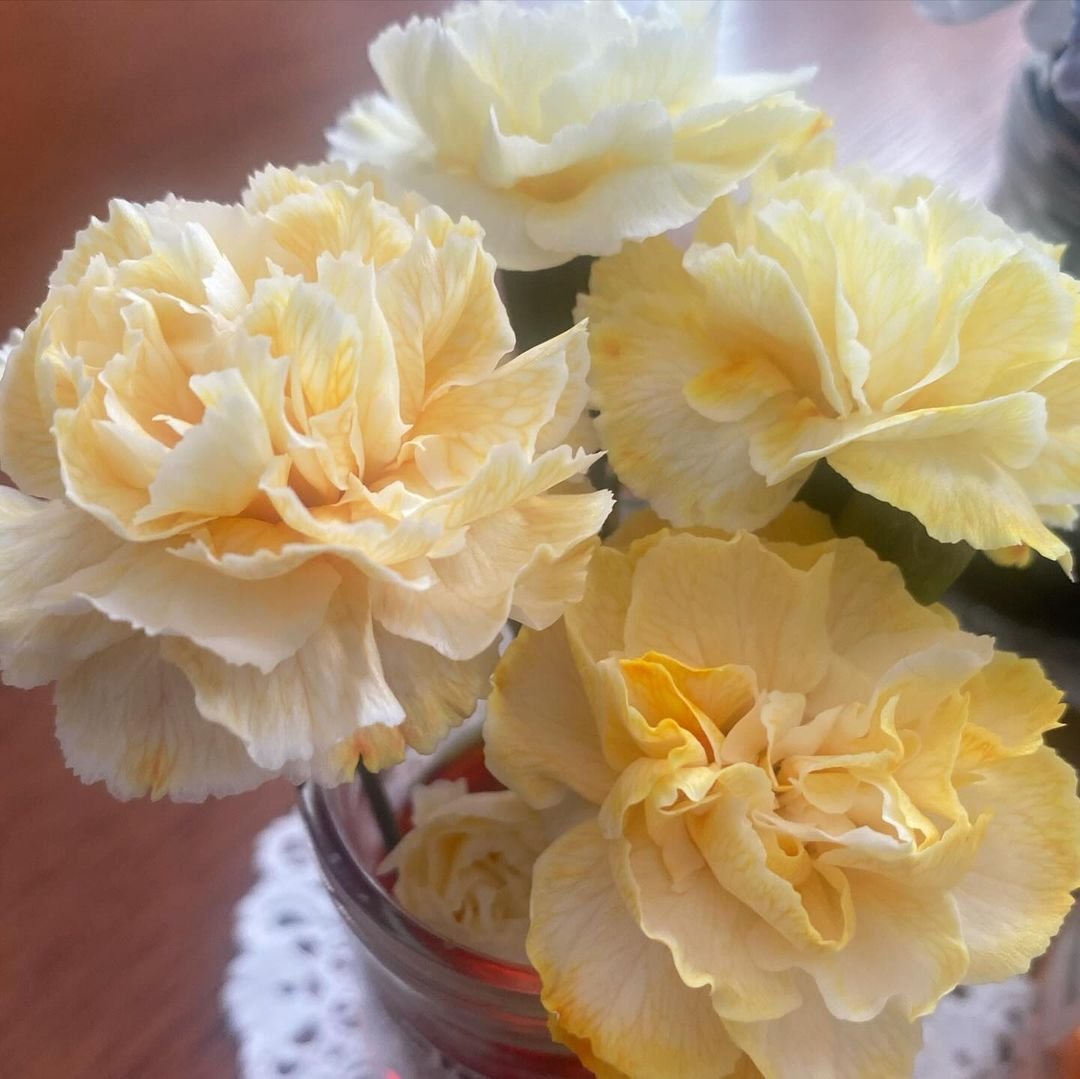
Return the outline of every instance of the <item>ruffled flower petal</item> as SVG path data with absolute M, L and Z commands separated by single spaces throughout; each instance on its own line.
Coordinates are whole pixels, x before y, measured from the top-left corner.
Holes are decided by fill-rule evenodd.
M 472 659 L 465 661 L 450 660 L 425 645 L 395 636 L 375 625 L 375 638 L 386 683 L 404 711 L 405 718 L 397 726 L 381 722 L 362 726 L 319 758 L 313 770 L 327 783 L 353 776 L 360 761 L 372 772 L 402 762 L 409 746 L 422 753 L 432 753 L 450 732 L 473 714 L 478 700 L 486 695 L 499 652 L 499 641 L 494 642 Z
M 712 1009 L 706 991 L 691 989 L 679 978 L 667 949 L 645 936 L 625 908 L 608 866 L 609 850 L 594 821 L 578 825 L 548 847 L 535 865 L 531 919 L 527 945 L 529 958 L 543 980 L 542 1002 L 571 1037 L 588 1039 L 594 1053 L 605 1063 L 630 1075 L 647 1075 L 661 1079 L 711 1079 L 731 1073 L 740 1054 Z
M 853 1023 L 835 1018 L 811 988 L 802 1007 L 783 1018 L 769 1023 L 728 1023 L 728 1029 L 733 1039 L 766 1076 L 797 1076 L 801 1079 L 862 1079 L 871 1075 L 879 1079 L 908 1079 L 922 1041 L 920 1026 L 909 1021 L 898 1007 L 890 1007 L 871 1020 Z
M 695 242 L 685 253 L 661 238 L 598 261 L 579 311 L 590 317 L 595 403 L 613 468 L 630 487 L 680 527 L 761 528 L 787 505 L 818 462 L 826 461 L 858 490 L 914 515 L 934 539 L 987 550 L 1031 550 L 1070 567 L 1067 545 L 1048 528 L 1067 519 L 1061 508 L 1080 501 L 1076 355 L 1077 290 L 1059 266 L 1060 254 L 1013 231 L 988 211 L 919 179 L 900 183 L 862 169 L 837 174 L 795 154 L 792 170 L 775 162 L 756 179 L 746 200 L 721 199 L 703 216 Z
M 700 669 L 735 663 L 749 668 L 774 689 L 811 691 L 823 676 L 828 646 L 824 623 L 832 567 L 830 558 L 821 559 L 809 572 L 797 572 L 746 533 L 726 543 L 684 534 L 674 535 L 644 554 L 634 571 L 635 592 L 626 616 L 624 648 L 632 656 L 652 650 L 655 642 L 663 641 L 666 655 Z
M 7 684 L 25 688 L 45 684 L 73 671 L 93 654 L 132 634 L 129 626 L 112 623 L 82 606 L 72 610 L 70 591 L 49 602 L 42 602 L 37 595 L 111 555 L 120 547 L 120 540 L 93 519 L 61 501 L 39 501 L 7 487 L 0 487 L 0 560 L 8 570 L 0 575 L 0 661 Z
M 395 726 L 405 720 L 404 710 L 387 683 L 374 636 L 374 629 L 364 587 L 351 582 L 337 590 L 319 627 L 295 653 L 266 672 L 254 666 L 231 663 L 187 638 L 171 637 L 163 643 L 163 654 L 183 671 L 194 689 L 199 713 L 231 731 L 247 745 L 252 758 L 265 768 L 281 769 L 291 762 L 306 763 L 363 727 L 375 724 Z
M 512 790 L 539 807 L 567 799 L 585 819 L 542 854 L 534 873 L 529 956 L 540 973 L 554 1035 L 602 1075 L 695 1075 L 699 1060 L 714 1056 L 709 1074 L 758 1074 L 784 1079 L 909 1075 L 921 1040 L 919 1021 L 959 984 L 1016 975 L 1044 950 L 1070 907 L 1080 876 L 1080 808 L 1074 773 L 1040 742 L 1061 714 L 1061 697 L 1034 663 L 994 651 L 990 640 L 963 632 L 945 608 L 921 606 L 905 591 L 900 573 L 856 540 L 832 538 L 819 516 L 803 508 L 782 515 L 768 540 L 743 533 L 673 532 L 647 513 L 623 526 L 593 560 L 582 600 L 555 627 L 521 635 L 498 667 L 486 730 L 491 767 Z
M 595 721 L 584 689 L 577 675 L 564 627 L 560 623 L 541 634 L 524 629 L 507 650 L 489 699 L 484 738 L 486 764 L 494 775 L 539 809 L 559 801 L 568 790 L 594 803 L 600 803 L 615 776 L 599 751 Z M 537 729 L 549 731 L 550 738 L 537 739 Z
M 193 690 L 185 675 L 161 656 L 158 643 L 136 633 L 104 650 L 58 681 L 56 689 L 57 733 L 67 764 L 86 784 L 104 780 L 113 795 L 125 799 L 149 795 L 155 799 L 167 795 L 175 801 L 197 801 L 251 789 L 275 775 L 259 767 L 247 753 L 244 743 L 227 729 L 204 718 L 196 705 Z
M 613 254 L 627 239 L 643 239 L 686 224 L 773 156 L 794 150 L 813 133 L 821 117 L 789 92 L 811 74 L 717 76 L 716 53 L 720 23 L 719 4 L 701 17 L 693 5 L 658 5 L 639 15 L 608 5 L 561 3 L 547 6 L 461 4 L 439 19 L 417 19 L 387 29 L 370 47 L 370 58 L 384 91 L 355 101 L 328 133 L 332 156 L 353 166 L 375 165 L 450 210 L 480 220 L 497 263 L 509 269 L 534 270 L 558 265 L 579 254 Z
M 583 325 L 519 357 L 479 229 L 378 178 L 328 164 L 291 170 L 270 167 L 253 176 L 240 204 L 191 203 L 171 197 L 146 206 L 114 201 L 107 221 L 93 221 L 62 260 L 35 321 L 10 353 L 0 389 L 0 453 L 30 496 L 0 491 L 0 547 L 8 557 L 0 597 L 0 657 L 8 680 L 26 687 L 58 678 L 91 678 L 95 657 L 144 639 L 165 659 L 141 666 L 141 682 L 121 682 L 145 698 L 154 671 L 224 748 L 211 781 L 164 771 L 145 789 L 191 796 L 227 787 L 227 769 L 245 752 L 244 780 L 276 771 L 333 784 L 351 779 L 359 760 L 376 769 L 401 760 L 409 746 L 428 753 L 483 697 L 507 618 L 543 628 L 579 597 L 611 495 L 593 491 L 582 477 L 596 457 L 579 446 L 589 360 Z M 121 749 L 134 720 L 118 705 L 116 725 L 102 712 L 111 747 L 87 773 L 134 794 Z
M 39 497 L 55 497 L 63 492 L 55 444 L 50 436 L 48 420 L 39 400 L 35 374 L 35 347 L 40 331 L 36 322 L 31 326 L 18 344 L 7 352 L 5 364 L 0 372 L 0 410 L 11 419 L 0 426 L 0 466 L 25 493 Z
M 509 791 L 469 793 L 464 780 L 440 781 L 415 789 L 413 797 L 413 826 L 382 863 L 380 871 L 397 873 L 393 893 L 403 907 L 431 929 L 466 947 L 514 963 L 526 965 L 525 942 L 529 924 L 529 897 L 533 864 L 549 838 L 542 816 Z
M 1027 971 L 1033 958 L 1044 952 L 1071 906 L 1070 890 L 1076 887 L 1080 872 L 1080 812 L 1077 807 L 1075 771 L 1048 749 L 1042 747 L 1030 754 L 1001 761 L 983 771 L 984 778 L 960 792 L 967 812 L 993 814 L 973 868 L 953 892 L 971 960 L 967 981 L 995 981 Z

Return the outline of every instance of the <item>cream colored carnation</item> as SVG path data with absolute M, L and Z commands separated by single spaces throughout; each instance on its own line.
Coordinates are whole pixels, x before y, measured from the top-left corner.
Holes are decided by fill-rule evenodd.
M 551 495 L 550 489 L 585 470 L 592 459 L 562 444 L 582 407 L 587 354 L 581 327 L 504 364 L 513 339 L 476 226 L 408 196 L 395 200 L 336 165 L 310 170 L 268 169 L 253 179 L 241 204 L 113 202 L 106 222 L 93 221 L 55 270 L 47 299 L 10 357 L 0 389 L 0 462 L 22 491 L 0 490 L 0 657 L 8 683 L 25 687 L 56 680 L 57 726 L 68 764 L 86 781 L 104 779 L 117 795 L 164 794 L 188 799 L 240 789 L 278 771 L 335 783 L 351 774 L 360 756 L 375 769 L 401 757 L 407 744 L 428 752 L 484 691 L 506 617 L 546 626 L 580 593 L 595 531 L 609 509 L 607 494 Z
M 1033 662 L 993 650 L 990 639 L 963 633 L 944 607 L 921 607 L 905 592 L 899 572 L 854 539 L 797 544 L 663 530 L 596 553 L 583 600 L 550 629 L 520 634 L 498 667 L 485 730 L 488 767 L 537 809 L 571 795 L 593 803 L 593 816 L 558 838 L 535 863 L 528 954 L 539 973 L 556 1036 L 614 1074 L 636 1079 L 711 1079 L 758 1070 L 768 1079 L 889 1079 L 910 1076 L 923 1017 L 958 983 L 1002 979 L 1024 971 L 1057 931 L 1080 879 L 1080 811 L 1074 772 L 1041 741 L 1062 713 L 1061 696 Z
M 625 239 L 643 239 L 686 224 L 775 153 L 793 148 L 821 123 L 820 113 L 801 104 L 789 90 L 810 74 L 718 76 L 716 68 L 720 5 L 681 2 L 653 4 L 647 14 L 631 14 L 615 3 L 563 1 L 544 5 L 497 2 L 458 5 L 439 18 L 417 19 L 388 29 L 371 45 L 370 59 L 385 92 L 356 100 L 329 133 L 331 155 L 350 164 L 379 166 L 451 211 L 468 214 L 484 224 L 489 248 L 502 268 L 532 270 L 558 265 L 579 254 L 613 254 Z
M 549 840 L 543 816 L 509 791 L 468 793 L 466 780 L 438 781 L 413 790 L 413 826 L 382 864 L 382 870 L 397 872 L 393 893 L 405 909 L 433 930 L 466 947 L 515 963 L 526 964 L 525 942 L 529 921 L 529 901 L 533 863 Z
M 665 239 L 654 239 L 596 264 L 582 311 L 590 316 L 594 382 L 601 433 L 620 478 L 674 524 L 756 528 L 775 517 L 823 458 L 855 488 L 915 515 L 935 539 L 992 550 L 1024 545 L 1069 565 L 1068 547 L 1047 526 L 1069 524 L 1080 496 L 1080 288 L 1057 266 L 1060 253 L 1013 231 L 985 209 L 918 179 L 900 182 L 866 173 L 844 175 L 818 170 L 772 180 L 745 205 L 723 199 L 702 218 L 696 241 L 685 254 Z

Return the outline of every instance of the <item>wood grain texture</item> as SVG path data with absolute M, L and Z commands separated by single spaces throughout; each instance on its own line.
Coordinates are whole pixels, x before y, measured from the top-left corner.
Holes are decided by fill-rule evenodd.
M 268 161 L 289 164 L 321 156 L 324 128 L 353 94 L 371 86 L 364 44 L 379 24 L 433 4 L 235 1 L 227 3 L 102 0 L 0 4 L 0 328 L 26 323 L 43 294 L 45 278 L 74 233 L 115 194 L 141 201 L 171 190 L 188 197 L 233 198 L 250 170 Z M 114 803 L 103 790 L 83 788 L 65 769 L 52 735 L 49 692 L 0 691 L 0 1075 L 26 1079 L 218 1079 L 235 1074 L 234 1049 L 221 1017 L 217 994 L 230 953 L 231 908 L 250 883 L 250 840 L 260 827 L 291 804 L 292 791 L 282 783 L 230 801 L 184 806 Z M 1008 81 L 1025 48 L 1012 10 L 970 28 L 950 29 L 923 24 L 906 0 L 732 0 L 725 58 L 736 69 L 819 63 L 820 74 L 807 93 L 835 114 L 845 161 L 865 156 L 884 168 L 926 170 L 975 194 L 986 190 L 993 175 L 996 134 Z

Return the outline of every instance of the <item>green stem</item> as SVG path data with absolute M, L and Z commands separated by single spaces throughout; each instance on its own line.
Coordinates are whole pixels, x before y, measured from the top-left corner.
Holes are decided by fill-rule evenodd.
M 358 765 L 357 772 L 370 805 L 382 838 L 385 849 L 388 852 L 396 846 L 400 839 L 400 831 L 398 823 L 380 777 L 367 769 L 361 761 Z
M 900 567 L 909 592 L 920 602 L 926 604 L 937 601 L 956 580 L 971 561 L 975 551 L 966 543 L 943 543 L 930 537 L 921 522 L 909 513 L 854 489 L 822 460 L 797 496 L 814 508 L 829 515 L 838 536 L 860 538 L 882 558 Z
M 896 564 L 901 570 L 909 591 L 921 603 L 927 604 L 937 601 L 962 573 L 973 557 L 975 551 L 966 543 L 943 543 L 930 537 L 919 520 L 910 514 L 855 490 L 844 506 L 834 523 L 839 536 L 859 536 L 881 557 Z
M 797 498 L 835 521 L 844 505 L 854 492 L 850 483 L 831 468 L 825 460 L 820 460 L 814 468 L 809 478 L 799 490 Z

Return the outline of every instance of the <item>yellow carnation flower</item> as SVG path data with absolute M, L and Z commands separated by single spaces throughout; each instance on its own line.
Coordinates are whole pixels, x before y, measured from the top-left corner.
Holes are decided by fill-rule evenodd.
M 899 572 L 855 539 L 796 543 L 662 531 L 596 552 L 583 600 L 550 629 L 522 633 L 499 662 L 484 733 L 490 770 L 536 808 L 553 806 L 569 794 L 593 803 L 595 814 L 558 838 L 535 863 L 528 954 L 540 974 L 556 1037 L 629 1079 L 713 1079 L 758 1070 L 769 1079 L 887 1079 L 910 1075 L 923 1017 L 958 983 L 1001 979 L 1024 971 L 1059 927 L 1080 879 L 1080 811 L 1074 772 L 1041 742 L 1062 712 L 1061 696 L 1034 662 L 994 651 L 990 639 L 963 633 L 944 607 L 922 607 L 905 592 Z
M 720 4 L 659 3 L 646 15 L 631 14 L 615 3 L 562 1 L 544 6 L 503 3 L 459 4 L 438 19 L 416 19 L 388 29 L 372 44 L 369 56 L 385 92 L 356 100 L 329 133 L 332 156 L 353 165 L 377 165 L 453 212 L 467 213 L 483 223 L 489 248 L 504 269 L 533 270 L 559 265 L 580 254 L 614 254 L 625 239 L 642 239 L 688 223 L 771 156 L 796 146 L 821 123 L 821 113 L 802 104 L 789 90 L 811 74 L 719 76 L 715 73 Z
M 509 791 L 469 793 L 466 780 L 439 780 L 413 790 L 413 826 L 383 862 L 382 870 L 397 872 L 393 893 L 404 908 L 431 929 L 466 947 L 515 963 L 527 964 L 525 950 L 533 862 L 550 839 L 543 816 Z
M 684 254 L 666 239 L 654 239 L 596 264 L 582 310 L 589 315 L 599 426 L 615 469 L 628 485 L 674 524 L 753 529 L 772 519 L 795 495 L 818 460 L 825 460 L 856 489 L 915 515 L 934 539 L 992 550 L 1025 545 L 1068 566 L 1068 548 L 1046 525 L 1068 523 L 1080 498 L 1080 288 L 1058 267 L 1059 252 L 1013 231 L 984 208 L 920 180 L 894 181 L 865 172 L 844 175 L 818 170 L 774 180 L 745 205 L 722 199 L 701 221 L 696 241 Z
M 550 494 L 551 488 L 584 472 L 592 458 L 563 444 L 584 402 L 587 351 L 581 326 L 504 364 L 513 340 L 477 226 L 406 195 L 397 201 L 337 166 L 308 170 L 269 169 L 253 178 L 240 206 L 168 200 L 143 207 L 114 201 L 107 222 L 92 221 L 56 269 L 47 299 L 9 358 L 0 390 L 0 463 L 22 490 L 0 490 L 0 658 L 7 682 L 24 688 L 56 680 L 57 730 L 69 763 L 85 781 L 105 780 L 116 794 L 198 798 L 243 788 L 278 770 L 331 783 L 350 775 L 360 755 L 376 769 L 401 757 L 407 744 L 428 752 L 486 688 L 500 630 L 508 615 L 541 627 L 580 593 L 595 531 L 610 508 L 606 493 Z

